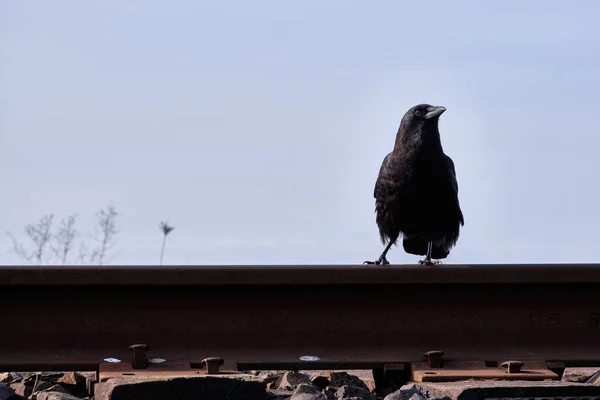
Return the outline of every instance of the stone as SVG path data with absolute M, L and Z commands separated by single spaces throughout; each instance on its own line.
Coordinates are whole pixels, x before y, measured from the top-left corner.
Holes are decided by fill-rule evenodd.
M 39 392 L 55 392 L 68 393 L 70 394 L 64 387 L 59 384 L 56 384 Z M 35 395 L 34 393 L 32 396 Z
M 410 400 L 427 400 L 424 397 L 419 394 L 416 393 L 412 395 L 409 399 Z
M 397 391 L 396 391 L 387 395 L 384 399 L 385 400 L 408 400 L 409 398 L 410 397 L 406 397 L 404 393 L 400 390 L 399 390 Z
M 134 398 L 148 400 L 208 400 L 217 399 L 240 400 L 264 400 L 266 396 L 265 385 L 252 375 L 247 375 L 231 377 L 222 375 L 216 376 L 204 376 L 179 377 L 167 378 L 149 378 L 132 377 L 114 378 L 102 383 L 95 384 L 94 400 L 129 400 Z
M 370 392 L 375 389 L 374 383 L 372 389 L 367 386 L 359 377 L 350 374 L 346 372 L 331 372 L 329 378 L 330 382 L 329 386 L 333 387 L 340 388 L 344 386 L 348 386 L 360 388 Z
M 335 395 L 335 391 L 324 389 L 322 392 L 327 400 L 337 400 L 337 399 Z
M 345 385 L 339 388 L 335 394 L 336 398 L 339 400 L 375 400 L 375 398 L 367 389 L 354 386 Z
M 260 380 L 262 382 L 267 385 L 271 383 L 277 382 L 278 379 L 282 377 L 283 373 L 282 371 L 261 371 L 255 374 Z M 258 371 L 254 371 L 252 372 L 256 372 Z
M 387 395 L 383 400 L 410 400 L 415 394 L 419 395 L 421 394 L 419 390 L 415 384 L 408 384 L 403 386 L 398 390 L 392 393 Z
M 15 393 L 13 389 L 11 387 L 4 384 L 0 383 L 0 400 L 11 400 L 15 398 Z
M 600 386 L 595 386 L 590 384 L 572 383 L 556 381 L 522 381 L 494 380 L 476 381 L 471 380 L 462 382 L 443 382 L 433 383 L 423 382 L 414 384 L 419 390 L 421 395 L 427 398 L 436 397 L 445 397 L 449 400 L 461 400 L 477 398 L 514 398 L 559 397 L 600 396 Z
M 330 377 L 331 371 L 319 371 L 317 372 L 311 371 L 307 373 L 311 374 L 310 375 L 310 380 L 312 384 L 318 387 L 323 390 L 324 389 L 330 385 Z
M 0 373 L 0 383 L 6 384 L 15 383 L 20 381 L 23 379 L 22 375 L 16 372 L 6 372 L 4 373 Z
M 374 394 L 375 390 L 375 381 L 371 370 L 348 370 L 344 371 L 326 370 L 316 372 L 312 371 L 306 371 L 310 374 L 311 382 L 322 389 L 328 386 L 340 388 L 342 386 L 347 385 L 365 388 Z
M 30 396 L 28 400 L 80 400 L 80 398 L 65 392 L 55 391 L 43 391 L 34 394 Z
M 85 385 L 85 377 L 75 372 L 67 372 L 58 379 L 57 382 L 62 384 L 74 386 L 81 385 L 81 384 Z
M 289 399 L 293 394 L 293 390 L 283 389 L 270 389 L 266 392 L 271 398 L 276 399 Z
M 287 400 L 291 399 L 291 395 L 278 395 L 274 393 L 271 391 L 267 391 L 266 395 L 265 400 Z
M 591 377 L 599 371 L 600 371 L 600 367 L 585 367 L 581 368 L 565 368 L 560 381 L 567 382 L 578 382 L 583 383 L 587 381 Z
M 279 389 L 289 389 L 294 390 L 299 385 L 304 383 L 306 384 L 310 382 L 310 377 L 302 373 L 295 371 L 287 371 L 277 380 L 274 386 Z
M 51 371 L 47 371 L 45 372 L 37 372 L 28 374 L 26 377 L 24 375 L 24 380 L 31 381 L 36 381 L 34 380 L 56 383 L 58 379 L 64 375 L 64 373 L 62 372 Z
M 41 391 L 50 387 L 54 385 L 49 382 L 39 380 L 31 379 L 28 378 L 22 381 L 10 385 L 17 395 L 22 397 L 27 398 L 36 392 Z
M 76 372 L 67 372 L 56 381 L 70 393 L 70 394 L 81 397 L 87 395 L 88 392 L 87 387 L 87 382 L 86 377 Z
M 325 394 L 321 392 L 319 388 L 311 384 L 299 384 L 290 399 L 291 400 L 328 400 Z

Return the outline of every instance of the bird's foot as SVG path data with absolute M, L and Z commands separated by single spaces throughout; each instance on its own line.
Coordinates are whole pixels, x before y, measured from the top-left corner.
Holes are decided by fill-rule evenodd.
M 386 257 L 380 257 L 378 260 L 374 261 L 364 261 L 363 264 L 376 265 L 388 265 L 390 264 Z
M 426 257 L 425 259 L 419 261 L 419 264 L 422 265 L 434 265 L 441 264 L 441 261 L 437 260 L 433 260 L 429 258 Z

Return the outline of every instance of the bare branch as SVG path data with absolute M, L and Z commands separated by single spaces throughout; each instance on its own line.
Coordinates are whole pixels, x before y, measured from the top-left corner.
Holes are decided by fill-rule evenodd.
M 43 216 L 37 224 L 28 224 L 25 228 L 26 233 L 34 243 L 35 245 L 34 253 L 37 264 L 42 264 L 46 248 L 50 243 L 52 236 L 51 229 L 53 221 L 54 215 L 50 213 L 50 215 Z
M 97 220 L 97 224 L 96 228 L 97 234 L 96 239 L 100 244 L 92 253 L 91 258 L 91 262 L 96 262 L 100 265 L 103 265 L 106 260 L 108 251 L 113 248 L 116 243 L 114 239 L 119 231 L 116 226 L 116 218 L 118 214 L 114 206 L 109 204 L 106 208 L 99 211 L 96 216 Z
M 80 264 L 84 264 L 86 263 L 86 259 L 88 256 L 88 250 L 87 246 L 85 242 L 81 242 L 79 248 L 77 258 L 77 263 Z
M 55 243 L 52 250 L 63 265 L 65 265 L 69 254 L 73 248 L 75 239 L 78 235 L 78 231 L 75 229 L 76 213 L 61 220 L 61 223 L 57 233 L 54 235 Z
M 163 235 L 164 235 L 161 249 L 160 260 L 160 265 L 162 265 L 163 261 L 164 251 L 168 234 L 175 229 L 175 227 L 168 224 L 168 222 L 160 222 L 159 227 L 163 233 Z
M 62 219 L 57 230 L 53 232 L 54 215 L 50 214 L 43 217 L 36 223 L 26 225 L 24 230 L 27 237 L 25 245 L 19 242 L 18 238 L 10 232 L 5 232 L 12 243 L 11 250 L 18 255 L 22 262 L 42 264 L 57 263 L 64 265 L 75 260 L 81 264 L 91 263 L 104 264 L 109 262 L 109 253 L 116 243 L 115 238 L 119 231 L 116 225 L 117 211 L 113 205 L 109 205 L 96 214 L 95 234 L 91 237 L 98 242 L 95 248 L 90 246 L 87 239 L 88 235 L 84 238 L 76 228 L 77 214 L 70 215 Z
M 27 251 L 16 239 L 10 232 L 6 232 L 7 235 L 10 239 L 12 243 L 12 247 L 11 249 L 14 253 L 18 255 L 22 262 L 28 261 L 26 262 L 28 262 L 32 260 L 34 256 L 35 255 L 31 252 Z
M 35 260 L 36 264 L 41 264 L 45 261 L 46 249 L 50 246 L 53 235 L 51 231 L 54 217 L 51 213 L 43 217 L 35 224 L 30 224 L 26 225 L 24 230 L 28 237 L 32 242 L 32 249 L 28 250 L 21 244 L 16 239 L 10 232 L 6 232 L 13 244 L 12 249 L 22 260 L 29 261 Z

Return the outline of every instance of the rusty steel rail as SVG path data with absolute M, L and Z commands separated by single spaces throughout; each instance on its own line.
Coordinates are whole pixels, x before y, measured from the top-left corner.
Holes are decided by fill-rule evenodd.
M 446 360 L 541 361 L 577 366 L 600 364 L 600 264 L 556 265 L 501 265 L 283 266 L 43 267 L 0 266 L 0 371 L 35 370 L 95 369 L 108 357 L 132 362 L 132 344 L 148 345 L 148 357 L 158 357 L 174 362 L 188 362 L 199 365 L 211 356 L 224 360 L 223 369 L 262 369 L 381 368 L 386 365 L 423 361 L 423 353 L 440 350 Z

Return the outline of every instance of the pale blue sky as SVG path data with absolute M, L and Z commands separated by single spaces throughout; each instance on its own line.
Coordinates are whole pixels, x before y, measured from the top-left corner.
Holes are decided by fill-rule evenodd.
M 382 249 L 375 224 L 373 187 L 382 158 L 392 148 L 398 123 L 408 107 L 424 102 L 448 107 L 440 122 L 443 146 L 456 164 L 465 225 L 458 243 L 446 263 L 600 262 L 598 227 L 600 194 L 597 184 L 599 134 L 595 119 L 600 110 L 600 27 L 596 28 L 600 4 L 592 1 L 430 1 L 426 2 L 325 0 L 281 1 L 225 1 L 75 0 L 31 1 L 1 0 L 0 7 L 0 176 L 4 190 L 0 199 L 0 263 L 19 262 L 10 251 L 6 230 L 20 234 L 24 225 L 47 213 L 81 213 L 80 229 L 89 229 L 94 212 L 111 200 L 120 212 L 119 254 L 112 264 L 157 264 L 162 236 L 156 224 L 165 219 L 176 225 L 166 249 L 165 264 L 330 264 L 357 263 L 377 257 Z M 419 257 L 409 255 L 394 247 L 388 257 L 391 263 L 415 263 Z

